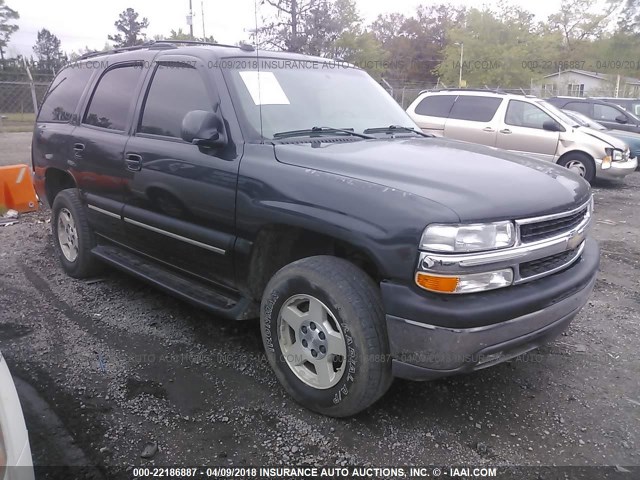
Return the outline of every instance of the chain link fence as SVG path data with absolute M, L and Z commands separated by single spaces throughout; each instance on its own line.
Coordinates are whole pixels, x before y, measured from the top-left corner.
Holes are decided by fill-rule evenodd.
M 42 101 L 50 83 L 53 78 L 52 74 L 34 74 L 30 76 L 27 72 L 0 72 L 0 132 L 30 132 L 33 127 L 38 106 Z

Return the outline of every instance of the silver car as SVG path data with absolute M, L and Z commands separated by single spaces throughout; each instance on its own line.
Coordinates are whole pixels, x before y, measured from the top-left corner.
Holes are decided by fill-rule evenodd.
M 560 110 L 543 100 L 534 96 L 510 94 L 481 90 L 441 90 L 433 92 L 422 92 L 406 111 L 424 132 L 455 139 L 499 148 L 524 154 L 557 163 L 574 171 L 590 182 L 596 178 L 621 179 L 636 170 L 637 159 L 629 159 L 629 148 L 624 142 L 605 133 L 580 126 Z
M 0 480 L 34 480 L 34 475 L 30 445 L 21 407 L 11 375 L 1 352 L 0 353 Z

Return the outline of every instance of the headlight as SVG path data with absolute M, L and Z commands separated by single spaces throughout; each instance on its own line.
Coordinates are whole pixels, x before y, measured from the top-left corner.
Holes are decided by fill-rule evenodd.
M 504 248 L 512 246 L 515 241 L 515 229 L 513 223 L 507 221 L 484 224 L 453 225 L 449 224 L 432 224 L 425 229 L 421 237 L 420 248 L 427 251 L 448 252 L 472 252 Z
M 606 148 L 605 151 L 608 157 L 610 157 L 610 161 L 618 162 L 623 161 L 624 161 L 624 154 L 622 150 L 610 148 Z

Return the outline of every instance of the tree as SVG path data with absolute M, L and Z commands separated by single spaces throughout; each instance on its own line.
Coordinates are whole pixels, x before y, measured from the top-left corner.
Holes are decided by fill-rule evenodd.
M 8 44 L 11 36 L 19 29 L 18 25 L 12 22 L 19 19 L 19 13 L 5 4 L 5 0 L 0 0 L 0 60 L 4 60 L 4 51 Z
M 606 30 L 611 16 L 616 7 L 614 3 L 609 3 L 607 8 L 603 10 L 601 3 L 597 0 L 562 0 L 559 11 L 549 16 L 548 21 L 550 28 L 561 33 L 563 40 L 563 46 L 566 52 L 573 53 L 577 43 L 587 40 L 601 37 Z
M 120 14 L 118 19 L 114 24 L 119 33 L 107 36 L 109 40 L 115 43 L 115 47 L 128 47 L 142 44 L 146 38 L 146 34 L 141 31 L 149 26 L 149 20 L 145 17 L 140 21 L 138 21 L 139 14 L 132 8 L 128 8 Z
M 208 42 L 209 43 L 216 43 L 216 39 L 212 36 L 202 37 L 196 37 L 192 39 L 189 33 L 183 31 L 181 27 L 177 31 L 172 29 L 169 36 L 161 35 L 155 35 L 154 38 L 155 41 L 172 41 L 170 40 L 179 41 L 191 41 L 191 40 Z
M 323 1 L 321 0 L 265 0 L 262 2 L 269 5 L 275 9 L 275 16 L 269 20 L 263 19 L 267 21 L 266 25 L 258 29 L 253 35 L 261 37 L 262 41 L 257 43 L 261 46 L 265 46 L 296 53 L 304 53 L 305 37 L 304 21 L 308 13 L 315 7 Z
M 39 62 L 49 68 L 57 69 L 65 60 L 65 56 L 60 48 L 61 43 L 57 36 L 53 34 L 47 29 L 44 28 L 37 32 L 37 41 L 33 48 L 33 50 L 37 57 Z

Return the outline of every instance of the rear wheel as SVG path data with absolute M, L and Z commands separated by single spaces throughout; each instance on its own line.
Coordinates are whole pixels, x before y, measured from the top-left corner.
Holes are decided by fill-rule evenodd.
M 367 408 L 385 393 L 392 380 L 384 314 L 378 288 L 363 271 L 345 260 L 328 256 L 316 256 L 296 261 L 277 272 L 268 284 L 264 294 L 261 309 L 261 330 L 267 357 L 279 381 L 294 399 L 307 408 L 329 416 L 342 417 L 353 415 Z
M 63 268 L 68 275 L 77 278 L 88 278 L 98 272 L 99 266 L 98 260 L 92 255 L 91 250 L 95 244 L 94 234 L 89 225 L 83 204 L 80 200 L 77 189 L 65 189 L 55 197 L 52 208 L 52 232 L 54 240 L 54 246 Z
M 562 158 L 558 163 L 560 165 L 565 167 L 581 176 L 590 183 L 593 183 L 596 175 L 595 164 L 592 158 L 585 154 L 577 152 L 575 153 L 571 153 Z

